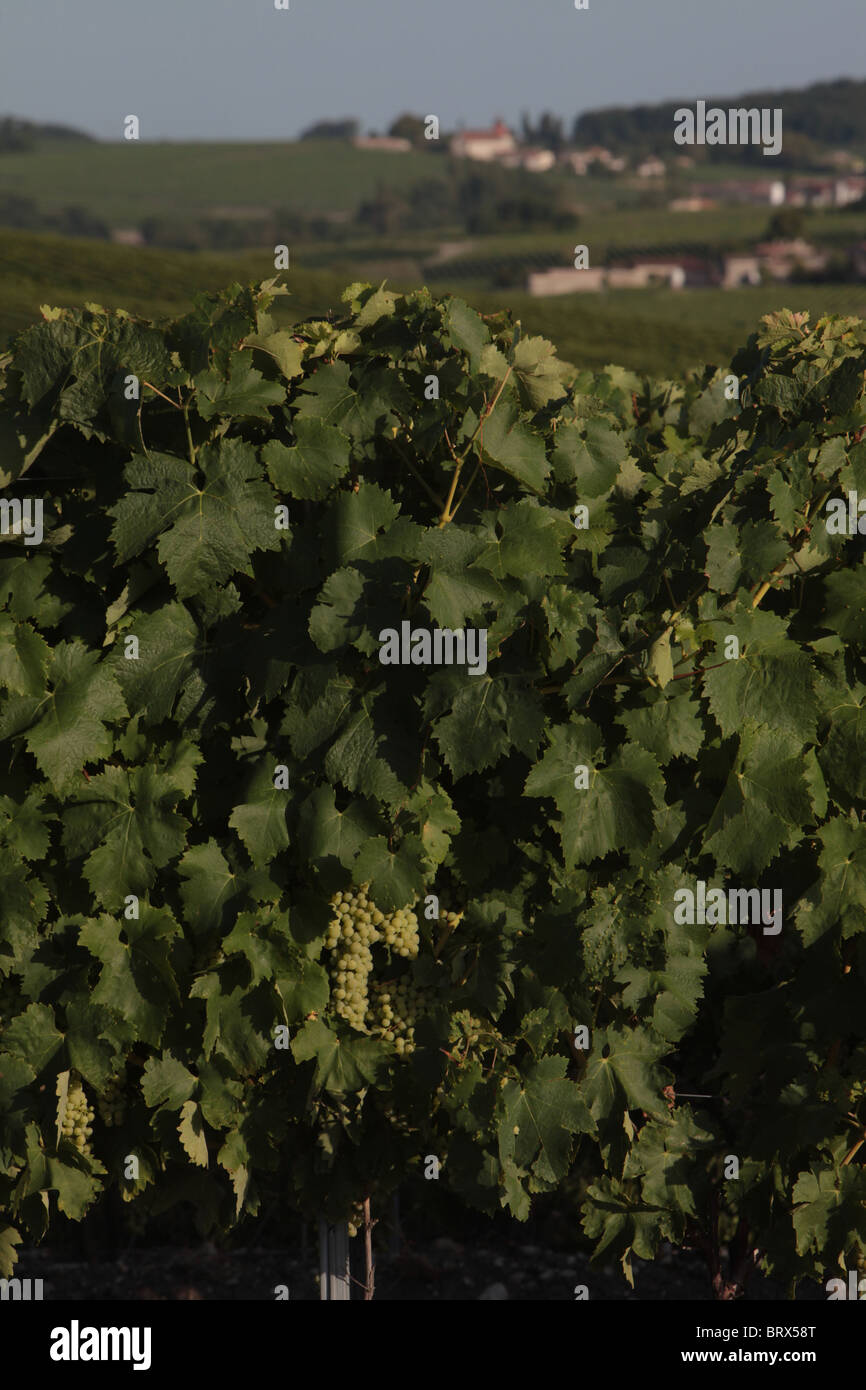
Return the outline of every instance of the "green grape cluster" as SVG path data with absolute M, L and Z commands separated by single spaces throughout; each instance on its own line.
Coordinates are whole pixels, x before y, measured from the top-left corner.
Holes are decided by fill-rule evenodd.
M 113 1077 L 108 1083 L 103 1094 L 98 1100 L 98 1108 L 101 1119 L 106 1126 L 111 1127 L 121 1124 L 124 1118 L 125 1104 L 124 1076 Z
M 364 1020 L 368 1005 L 367 981 L 372 968 L 371 945 L 380 939 L 379 927 L 386 921 L 384 915 L 367 896 L 368 885 L 364 884 L 357 891 L 337 892 L 329 902 L 335 913 L 329 924 L 325 946 L 333 954 L 332 979 L 336 1013 L 357 1030 L 364 1031 Z
M 418 920 L 414 912 L 406 907 L 388 915 L 383 913 L 368 896 L 369 883 L 364 883 L 356 891 L 337 892 L 329 901 L 334 913 L 329 923 L 325 946 L 332 955 L 332 993 L 337 1014 L 358 1031 L 367 1031 L 365 1020 L 369 1006 L 368 983 L 373 964 L 371 946 L 381 941 L 397 954 L 412 958 L 417 957 L 419 946 Z
M 383 941 L 390 947 L 395 954 L 411 959 L 417 958 L 419 950 L 419 936 L 417 915 L 409 908 L 402 908 L 385 918 L 381 931 Z
M 89 1155 L 91 1151 L 89 1141 L 92 1134 L 92 1125 L 94 1117 L 94 1111 L 88 1101 L 80 1081 L 70 1080 L 67 1091 L 66 1106 L 61 1127 L 62 1137 L 70 1139 L 81 1154 Z M 56 1092 L 59 1098 L 62 1090 L 59 1077 Z
M 396 980 L 375 982 L 372 987 L 372 999 L 368 1015 L 369 1030 L 394 1043 L 398 1055 L 409 1055 L 415 1050 L 415 1025 L 417 1018 L 428 1010 L 430 1005 L 430 992 L 420 987 L 407 977 Z

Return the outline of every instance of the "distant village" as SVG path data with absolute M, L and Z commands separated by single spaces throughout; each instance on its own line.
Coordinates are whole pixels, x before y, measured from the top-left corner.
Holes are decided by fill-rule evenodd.
M 530 294 L 540 296 L 665 285 L 672 289 L 717 286 L 727 289 L 789 279 L 796 273 L 824 274 L 832 255 L 798 236 L 760 242 L 747 252 L 710 258 L 687 255 L 670 257 L 636 256 L 616 267 L 552 268 L 530 274 L 526 285 Z M 667 204 L 672 212 L 693 213 L 731 205 L 766 206 L 771 209 L 842 209 L 866 199 L 866 162 L 846 151 L 832 151 L 828 156 L 829 172 L 820 176 L 733 178 L 692 182 L 688 195 L 672 197 Z M 602 146 L 556 151 L 522 142 L 501 119 L 488 129 L 460 130 L 449 138 L 451 156 L 538 174 L 564 167 L 580 178 L 599 171 L 661 187 L 673 173 L 695 166 L 692 157 L 679 153 L 666 160 L 654 155 L 632 162 Z M 356 136 L 352 142 L 359 148 L 408 152 L 414 147 L 408 138 L 389 136 Z M 866 280 L 866 240 L 846 248 L 851 277 Z

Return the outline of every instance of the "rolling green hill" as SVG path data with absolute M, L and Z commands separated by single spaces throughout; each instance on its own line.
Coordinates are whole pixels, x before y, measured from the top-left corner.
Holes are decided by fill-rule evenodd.
M 273 276 L 273 258 L 264 253 L 247 252 L 224 256 L 134 248 L 0 229 L 0 343 L 38 318 L 40 305 L 75 306 L 87 299 L 152 317 L 175 315 L 191 303 L 195 290 L 215 291 L 238 279 L 243 283 Z M 291 276 L 292 298 L 286 302 L 288 315 L 296 319 L 322 312 L 337 304 L 346 278 L 328 271 L 310 271 Z
M 486 313 L 509 307 L 521 321 L 525 332 L 544 335 L 556 343 L 562 356 L 577 365 L 599 367 L 611 361 L 655 375 L 673 374 L 706 361 L 724 363 L 753 328 L 760 315 L 784 307 L 810 310 L 814 320 L 829 311 L 866 317 L 866 286 L 781 286 L 739 290 L 627 291 L 536 299 L 515 290 L 488 291 L 446 280 L 437 283 L 437 292 L 452 290 Z M 40 304 L 74 306 L 88 300 L 157 318 L 184 311 L 196 290 L 216 291 L 236 280 L 243 283 L 273 276 L 273 262 L 267 253 L 247 252 L 224 256 L 132 248 L 32 234 L 0 231 L 0 344 L 38 318 Z M 293 269 L 284 276 L 291 297 L 278 303 L 279 313 L 286 323 L 340 309 L 340 294 L 351 277 L 346 267 L 317 270 Z M 395 274 L 390 283 L 393 288 L 410 288 Z
M 32 151 L 0 155 L 0 191 L 34 199 L 44 210 L 55 211 L 71 204 L 81 206 L 114 226 L 135 225 L 148 216 L 199 217 L 226 207 L 285 208 L 308 215 L 353 209 L 361 199 L 372 196 L 381 182 L 400 191 L 436 173 L 436 155 L 414 152 L 396 154 L 373 150 L 359 150 L 346 142 L 315 140 L 287 143 L 222 143 L 188 144 L 133 142 L 71 144 L 55 140 L 40 141 Z

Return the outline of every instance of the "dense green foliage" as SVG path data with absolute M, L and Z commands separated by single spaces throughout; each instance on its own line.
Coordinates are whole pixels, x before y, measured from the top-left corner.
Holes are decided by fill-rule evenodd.
M 49 312 L 0 359 L 0 454 L 6 498 L 45 499 L 44 541 L 0 540 L 0 763 L 0 1015 L 0 1206 L 9 1225 L 0 1243 L 7 1269 L 21 1236 L 41 1238 L 55 1212 L 80 1220 L 107 1187 L 154 1213 L 191 1200 L 205 1230 L 256 1215 L 264 1194 L 344 1218 L 438 1157 L 442 1183 L 474 1207 L 526 1216 L 533 1198 L 577 1171 L 589 1181 L 582 1220 L 599 1253 L 650 1258 L 661 1242 L 744 1233 L 770 1271 L 790 1279 L 850 1263 L 866 1246 L 866 1040 L 866 827 L 863 537 L 830 534 L 823 523 L 826 500 L 866 491 L 865 324 L 784 313 L 768 319 L 735 361 L 740 400 L 719 371 L 685 383 L 643 381 L 620 368 L 574 373 L 545 342 L 451 300 L 351 286 L 343 319 L 276 329 L 271 284 L 207 299 L 164 330 L 100 308 Z M 400 626 L 487 630 L 488 668 L 381 664 L 381 633 Z M 783 892 L 782 928 L 679 920 L 676 895 L 697 885 Z

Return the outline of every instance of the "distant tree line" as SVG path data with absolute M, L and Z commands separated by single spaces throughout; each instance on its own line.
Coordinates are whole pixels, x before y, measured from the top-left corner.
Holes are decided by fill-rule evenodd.
M 460 228 L 473 235 L 506 231 L 543 229 L 560 230 L 574 227 L 577 222 L 577 210 L 569 184 L 540 175 L 476 164 L 467 167 L 462 161 L 449 164 L 449 176 L 423 180 L 405 192 L 381 186 L 375 196 L 362 201 L 354 218 L 359 225 L 385 235 L 406 231 L 448 227 Z
M 9 116 L 0 117 L 0 153 L 26 152 L 33 149 L 39 141 L 48 139 L 81 142 L 93 142 L 93 137 L 81 131 L 65 126 L 30 122 Z
M 343 119 L 320 120 L 315 123 L 302 132 L 300 136 L 300 140 L 321 139 L 350 140 L 356 137 L 360 131 L 360 122 L 354 118 L 341 118 Z
M 41 209 L 34 200 L 14 194 L 0 192 L 0 225 L 20 230 L 52 232 L 58 235 L 99 239 L 110 239 L 110 229 L 107 224 L 80 206 L 68 206 L 54 213 Z
M 784 140 L 783 153 L 768 162 L 760 147 L 690 146 L 688 153 L 700 159 L 766 164 L 776 167 L 819 162 L 827 146 L 840 148 L 866 146 L 866 81 L 841 79 L 800 89 L 758 91 L 735 97 L 706 96 L 707 106 L 782 109 Z M 694 107 L 698 95 L 653 105 L 621 106 L 584 112 L 575 121 L 571 132 L 574 143 L 580 146 L 599 144 L 618 151 L 663 152 L 671 147 L 675 111 L 682 106 Z

